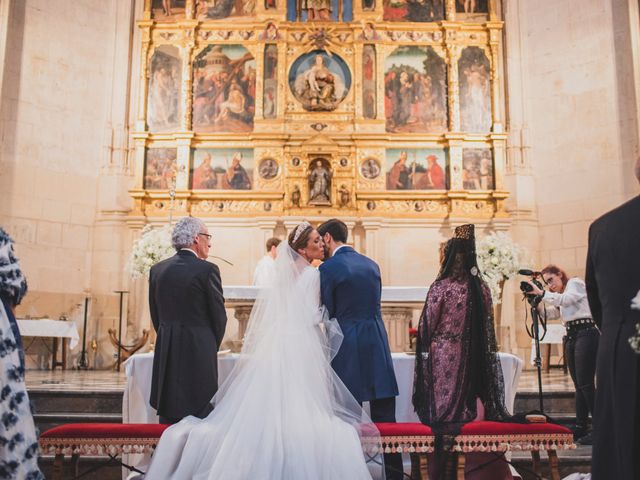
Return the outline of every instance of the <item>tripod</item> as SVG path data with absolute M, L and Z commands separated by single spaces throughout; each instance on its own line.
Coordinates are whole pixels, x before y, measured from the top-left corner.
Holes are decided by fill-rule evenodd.
M 535 355 L 534 364 L 537 370 L 538 386 L 538 392 L 540 413 L 544 413 L 543 402 L 542 379 L 542 363 L 540 351 L 540 341 L 546 334 L 546 320 L 541 319 L 537 308 L 542 298 L 541 296 L 531 296 L 527 295 L 526 298 L 530 305 L 530 310 L 532 319 L 531 330 L 528 325 L 526 327 L 528 335 L 534 340 L 535 350 Z M 543 332 L 541 337 L 540 334 L 540 327 L 542 327 Z

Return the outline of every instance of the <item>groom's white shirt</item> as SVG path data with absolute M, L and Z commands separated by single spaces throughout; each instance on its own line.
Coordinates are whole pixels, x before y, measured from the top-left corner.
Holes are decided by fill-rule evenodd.
M 339 249 L 343 248 L 344 247 L 348 245 L 344 244 L 339 246 L 333 251 L 333 252 L 331 256 L 333 257 Z

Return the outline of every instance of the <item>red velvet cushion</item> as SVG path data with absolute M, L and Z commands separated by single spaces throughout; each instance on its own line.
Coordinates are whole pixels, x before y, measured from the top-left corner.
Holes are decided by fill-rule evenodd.
M 488 421 L 481 421 L 465 424 L 462 429 L 461 435 L 509 435 L 532 434 L 569 434 L 573 433 L 568 428 L 552 423 L 529 423 L 525 424 L 517 423 L 508 423 Z
M 40 438 L 159 438 L 169 425 L 159 424 L 127 424 L 105 423 L 86 423 L 82 424 L 68 424 L 52 428 L 41 434 Z
M 460 435 L 507 435 L 530 434 L 572 434 L 568 428 L 558 425 L 550 423 L 538 424 L 527 424 L 482 421 L 468 423 L 462 427 Z M 434 434 L 430 427 L 419 423 L 375 423 L 381 436 L 429 436 Z
M 432 436 L 433 434 L 431 427 L 420 423 L 377 423 L 375 424 L 379 431 L 381 436 Z

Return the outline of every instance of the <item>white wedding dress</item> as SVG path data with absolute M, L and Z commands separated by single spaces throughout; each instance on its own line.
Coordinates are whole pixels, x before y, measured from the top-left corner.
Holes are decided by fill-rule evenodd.
M 330 360 L 339 346 L 341 335 L 337 322 L 328 320 L 320 303 L 320 285 L 319 272 L 293 251 L 285 241 L 278 248 L 273 287 L 262 289 L 253 309 L 241 355 L 234 369 L 212 400 L 215 408 L 206 419 L 188 417 L 165 431 L 154 454 L 146 480 L 174 479 L 247 480 L 356 480 L 383 477 L 382 455 L 366 445 L 377 445 L 378 432 L 330 366 Z

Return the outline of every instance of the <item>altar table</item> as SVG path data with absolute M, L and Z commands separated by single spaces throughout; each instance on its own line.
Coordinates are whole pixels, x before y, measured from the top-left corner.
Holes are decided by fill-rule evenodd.
M 153 353 L 135 354 L 124 363 L 127 380 L 123 401 L 123 423 L 158 423 L 158 417 L 155 411 L 149 404 L 152 371 Z M 419 422 L 411 403 L 415 360 L 415 356 L 404 353 L 392 353 L 392 359 L 400 393 L 396 400 L 396 421 L 401 422 Z M 507 353 L 499 353 L 505 384 L 505 404 L 512 413 L 519 378 L 523 364 L 522 360 L 515 356 Z M 239 357 L 238 353 L 218 356 L 218 375 L 220 384 L 225 381 Z
M 40 337 L 53 339 L 52 358 L 52 362 L 51 369 L 54 370 L 57 366 L 61 366 L 62 370 L 66 369 L 66 353 L 67 355 L 66 340 L 69 339 L 69 348 L 74 349 L 79 342 L 79 335 L 77 327 L 75 323 L 71 321 L 63 321 L 48 319 L 17 319 L 18 328 L 22 337 Z M 61 362 L 57 360 L 58 343 L 62 342 L 62 357 Z M 29 347 L 25 344 L 25 351 Z

